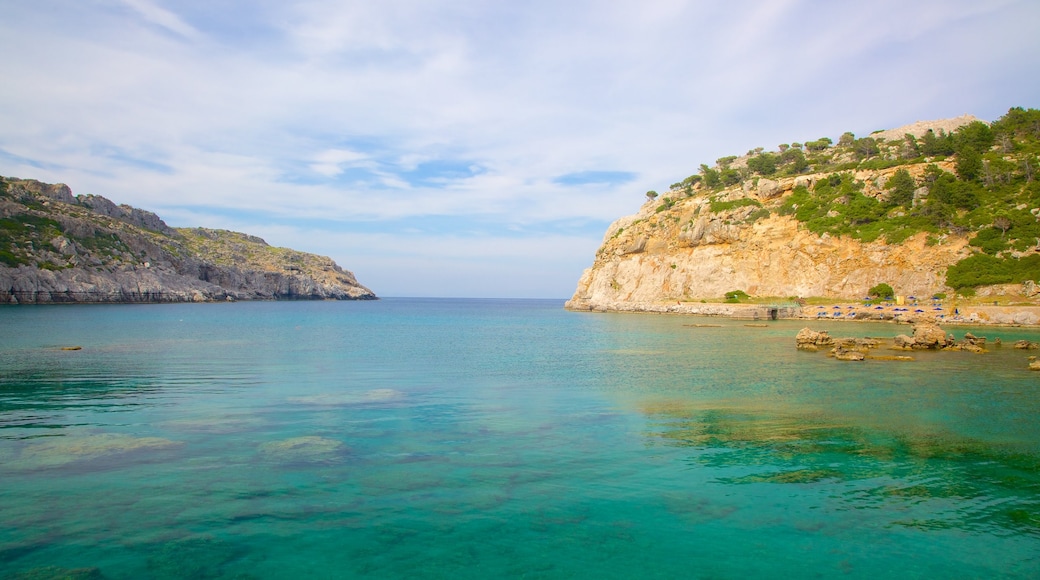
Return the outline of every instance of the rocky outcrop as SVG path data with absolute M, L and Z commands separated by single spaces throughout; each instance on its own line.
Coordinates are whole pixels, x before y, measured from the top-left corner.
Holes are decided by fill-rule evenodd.
M 894 340 L 894 348 L 901 350 L 910 350 L 943 349 L 954 345 L 955 342 L 952 336 L 948 336 L 938 325 L 930 323 L 922 323 L 912 326 L 913 336 L 901 335 L 896 336 Z
M 814 331 L 807 327 L 800 330 L 796 337 L 796 348 L 803 350 L 816 351 L 822 346 L 830 346 L 834 344 L 834 340 L 829 335 L 828 331 Z
M 567 307 L 578 309 L 614 309 L 621 303 L 691 300 L 720 297 L 736 288 L 752 295 L 784 297 L 814 296 L 838 298 L 861 297 L 868 289 L 882 281 L 893 285 L 907 294 L 926 295 L 942 291 L 953 292 L 945 286 L 945 269 L 970 254 L 966 238 L 951 237 L 936 245 L 922 233 L 896 245 L 817 235 L 805 229 L 793 217 L 774 215 L 748 223 L 746 213 L 741 211 L 697 215 L 695 202 L 688 203 L 692 206 L 679 214 L 678 219 L 653 213 L 653 208 L 644 207 L 639 214 L 620 220 L 610 227 L 592 267 L 584 272 Z
M 235 232 L 197 228 L 173 229 L 154 213 L 114 203 L 102 196 L 73 196 L 67 185 L 49 185 L 34 180 L 1 179 L 3 187 L 0 191 L 0 302 L 13 304 L 71 302 L 121 303 L 275 299 L 376 299 L 375 293 L 358 283 L 354 275 L 326 257 L 270 246 L 260 238 Z
M 832 147 L 821 142 L 780 146 L 781 152 L 748 151 L 747 155 L 720 158 L 717 165 L 675 184 L 667 192 L 648 201 L 634 214 L 619 219 L 609 226 L 591 265 L 582 275 L 566 307 L 581 310 L 638 310 L 638 305 L 720 301 L 727 292 L 740 290 L 753 297 L 769 297 L 773 304 L 796 302 L 796 298 L 819 297 L 852 301 L 860 299 L 875 285 L 886 282 L 901 296 L 955 295 L 946 278 L 949 267 L 980 251 L 968 242 L 987 225 L 935 219 L 944 212 L 964 212 L 943 196 L 929 194 L 941 183 L 957 181 L 956 156 L 922 154 L 925 140 L 916 142 L 930 132 L 950 134 L 967 125 L 986 125 L 968 114 L 954 119 L 918 122 L 857 140 L 844 138 Z M 992 312 L 976 311 L 979 323 L 1039 324 L 1040 313 L 996 309 Z M 1040 254 L 1040 247 L 1015 239 L 1015 250 L 1004 251 L 1003 258 Z M 1027 282 L 1003 294 L 1040 298 L 1040 285 Z M 1040 206 L 1023 194 L 1012 207 L 1040 217 Z M 1003 144 L 1006 153 L 1017 141 L 1007 136 Z M 978 296 L 987 296 L 987 288 L 979 286 Z M 1018 158 L 1009 154 L 1004 161 L 1018 163 Z

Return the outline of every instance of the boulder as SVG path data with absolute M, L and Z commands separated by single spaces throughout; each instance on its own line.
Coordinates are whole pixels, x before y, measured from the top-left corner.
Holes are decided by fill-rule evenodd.
M 900 334 L 902 335 L 897 335 L 894 339 L 894 349 L 901 350 L 912 350 L 916 344 L 915 339 L 904 334 Z
M 831 351 L 836 360 L 849 361 L 861 361 L 865 360 L 866 356 L 864 353 L 854 350 L 850 350 L 840 347 L 836 347 Z
M 933 323 L 919 323 L 913 327 L 913 336 L 914 344 L 910 346 L 916 349 L 940 349 L 951 345 L 953 341 L 949 339 L 946 333 L 937 325 Z
M 760 178 L 758 182 L 757 196 L 761 199 L 766 200 L 771 199 L 781 193 L 779 182 L 764 178 Z
M 978 337 L 969 332 L 964 335 L 964 340 L 946 348 L 980 353 L 987 352 L 985 348 L 986 341 L 986 337 Z
M 1040 347 L 1037 342 L 1033 342 L 1026 340 L 1019 340 L 1014 343 L 1013 347 L 1017 349 L 1028 350 L 1034 350 Z
M 821 346 L 831 346 L 835 341 L 830 337 L 827 331 L 822 331 L 816 332 L 805 326 L 796 336 L 796 346 L 798 349 L 815 351 Z

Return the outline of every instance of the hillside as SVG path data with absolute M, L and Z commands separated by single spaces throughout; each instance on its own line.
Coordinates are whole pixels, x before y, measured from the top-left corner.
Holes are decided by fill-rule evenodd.
M 829 138 L 780 145 L 777 150 L 753 149 L 742 156 L 725 156 L 672 186 L 663 195 L 651 190 L 638 213 L 617 220 L 608 229 L 592 265 L 583 275 L 568 308 L 606 310 L 657 310 L 662 303 L 720 302 L 740 300 L 741 293 L 788 304 L 797 298 L 861 299 L 877 284 L 889 284 L 898 295 L 930 296 L 1012 294 L 1024 300 L 1035 300 L 1035 285 L 1028 283 L 1040 278 L 1040 183 L 1036 178 L 1040 148 L 1040 110 L 1014 108 L 991 125 L 971 117 L 922 122 L 860 138 L 848 132 L 835 142 Z
M 0 177 L 0 302 L 13 304 L 67 302 L 167 302 L 274 299 L 376 299 L 375 294 L 357 282 L 356 277 L 326 257 L 270 246 L 264 240 L 241 233 L 199 228 L 171 228 L 154 213 L 114 203 L 104 197 L 92 195 L 74 196 L 66 184 L 51 185 L 32 180 Z

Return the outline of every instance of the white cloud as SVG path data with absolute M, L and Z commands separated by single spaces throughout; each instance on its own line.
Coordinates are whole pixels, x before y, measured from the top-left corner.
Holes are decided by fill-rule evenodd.
M 118 0 L 123 4 L 132 9 L 147 21 L 169 31 L 186 38 L 193 39 L 199 36 L 198 31 L 183 21 L 174 13 L 146 0 Z
M 436 236 L 395 246 L 401 220 L 453 220 L 459 231 L 494 223 L 503 231 L 526 232 L 544 223 L 606 223 L 638 208 L 646 189 L 660 189 L 696 171 L 697 164 L 759 146 L 872 130 L 966 112 L 993 119 L 1014 105 L 1036 106 L 1040 44 L 1031 26 L 1040 19 L 1040 5 L 1026 0 L 993 2 L 952 1 L 849 3 L 739 1 L 723 4 L 684 1 L 527 3 L 314 0 L 233 6 L 129 0 L 120 4 L 59 0 L 52 10 L 27 2 L 8 6 L 0 26 L 0 75 L 13 80 L 0 97 L 0 173 L 69 183 L 77 193 L 94 193 L 157 211 L 174 222 L 269 227 L 301 220 L 322 221 L 321 234 L 270 240 L 316 250 L 338 236 L 328 223 L 368 224 L 355 238 L 371 240 L 350 261 L 391 244 L 400 254 L 395 263 L 453 264 L 462 277 L 485 278 L 486 265 L 471 265 L 463 241 L 440 246 Z M 514 234 L 484 244 L 503 253 L 503 270 L 542 279 L 543 249 Z M 629 183 L 592 188 L 560 186 L 556 177 L 591 171 L 618 171 L 636 175 Z M 372 261 L 372 279 L 396 279 L 391 272 Z M 425 255 L 418 248 L 441 247 L 438 255 Z M 413 294 L 427 292 L 420 276 Z
M 327 177 L 334 177 L 343 173 L 345 167 L 368 166 L 372 164 L 362 163 L 370 158 L 368 155 L 354 151 L 339 149 L 331 149 L 322 152 L 315 156 L 314 161 L 309 166 L 312 170 Z

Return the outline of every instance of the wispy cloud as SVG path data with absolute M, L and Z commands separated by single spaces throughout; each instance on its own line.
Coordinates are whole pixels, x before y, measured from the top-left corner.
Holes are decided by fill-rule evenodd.
M 1040 45 L 1032 28 L 1040 18 L 1040 4 L 1028 0 L 843 3 L 742 0 L 726 4 L 665 0 L 646 3 L 536 0 L 523 3 L 421 0 L 177 3 L 167 0 L 56 0 L 47 4 L 13 3 L 0 20 L 0 71 L 9 89 L 0 93 L 0 173 L 69 183 L 77 193 L 96 193 L 159 212 L 178 225 L 217 225 L 267 234 L 271 243 L 324 252 L 378 281 L 380 294 L 472 294 L 475 288 L 497 295 L 567 295 L 611 220 L 636 210 L 648 189 L 660 189 L 696 171 L 697 164 L 759 146 L 885 128 L 921 119 L 966 113 L 994 119 L 1013 105 L 1038 106 Z M 451 270 L 457 277 L 411 275 L 417 263 Z M 493 266 L 470 257 L 473 244 L 502 256 Z M 506 272 L 517 274 L 497 290 L 488 288 Z M 548 260 L 569 265 L 566 272 L 542 268 Z
M 148 0 L 118 0 L 124 5 L 128 7 L 149 23 L 187 39 L 196 39 L 200 33 L 194 28 L 186 23 L 174 13 Z

